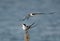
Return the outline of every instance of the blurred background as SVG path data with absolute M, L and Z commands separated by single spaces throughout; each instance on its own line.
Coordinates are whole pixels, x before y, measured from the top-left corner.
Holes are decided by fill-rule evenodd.
M 29 31 L 30 35 L 30 41 L 60 41 L 60 0 L 0 0 L 0 41 L 24 41 L 24 32 L 21 27 L 21 25 L 19 26 L 17 25 L 24 23 L 26 23 L 28 25 L 32 24 L 35 20 L 35 23 L 38 23 L 38 25 Z M 27 20 L 25 21 L 20 21 L 18 20 L 24 18 L 22 17 L 29 13 L 31 13 L 32 12 L 42 12 L 47 14 L 45 14 L 43 15 L 30 18 L 27 22 Z M 47 13 L 52 13 L 50 12 L 57 12 L 55 14 L 51 14 L 51 15 Z

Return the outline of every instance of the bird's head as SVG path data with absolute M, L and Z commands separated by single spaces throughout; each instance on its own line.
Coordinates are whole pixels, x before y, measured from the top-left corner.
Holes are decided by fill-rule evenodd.
M 34 16 L 34 14 L 32 13 L 30 13 L 30 16 Z
M 27 25 L 25 24 L 21 24 L 25 26 Z

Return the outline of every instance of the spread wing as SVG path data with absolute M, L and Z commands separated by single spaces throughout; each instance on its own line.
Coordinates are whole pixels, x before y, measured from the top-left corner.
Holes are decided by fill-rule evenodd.
M 46 14 L 46 13 L 42 13 L 38 12 L 36 13 L 32 13 L 32 15 L 37 15 Z M 52 13 L 48 13 L 49 14 L 53 14 L 57 12 L 50 12 Z
M 32 23 L 29 27 L 28 25 L 26 31 L 30 29 L 32 25 L 36 24 L 34 23 Z
M 48 13 L 51 14 L 55 14 L 57 12 L 50 12 L 52 13 Z
M 28 20 L 30 16 L 29 13 L 26 17 L 25 15 L 23 19 L 26 20 L 27 19 Z
M 20 21 L 24 21 L 29 19 L 30 15 L 29 14 L 25 16 L 24 15 L 23 19 L 18 20 Z
M 32 13 L 32 15 L 39 15 L 44 14 L 46 13 Z
M 34 22 L 30 25 L 28 26 L 31 27 L 36 23 Z
M 33 28 L 37 26 L 39 24 L 35 22 L 37 21 L 34 22 L 28 27 Z
M 27 14 L 27 15 L 23 17 L 23 21 L 27 19 L 27 20 L 31 17 L 33 17 L 29 15 L 31 14 Z M 37 15 L 44 14 L 46 13 L 32 13 L 32 15 Z

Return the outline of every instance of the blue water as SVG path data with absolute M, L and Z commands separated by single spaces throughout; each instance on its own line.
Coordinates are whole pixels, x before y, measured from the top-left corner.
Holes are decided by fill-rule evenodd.
M 29 31 L 30 35 L 30 41 L 60 41 L 60 0 L 0 0 L 0 41 L 24 41 L 24 32 L 21 27 L 21 25 L 19 26 L 17 25 L 24 23 L 28 24 L 27 25 L 31 24 L 35 21 L 37 25 L 38 23 L 38 25 Z M 37 16 L 29 19 L 27 22 L 27 20 L 22 22 L 23 21 L 20 21 L 18 20 L 24 18 L 22 17 L 29 13 L 31 13 L 32 12 L 41 12 L 46 13 L 46 15 Z M 50 13 L 51 12 L 57 12 L 54 14 L 50 15 L 47 13 Z

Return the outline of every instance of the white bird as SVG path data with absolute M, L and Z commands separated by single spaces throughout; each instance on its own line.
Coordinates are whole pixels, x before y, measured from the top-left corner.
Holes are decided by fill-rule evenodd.
M 27 20 L 31 17 L 42 14 L 46 14 L 44 13 L 29 13 L 31 14 L 27 14 L 27 15 L 23 17 L 22 21 L 26 20 L 27 18 Z
M 22 24 L 22 28 L 24 31 L 28 31 L 32 26 L 33 25 L 36 23 L 32 23 L 31 25 L 27 26 L 26 24 Z
M 27 14 L 27 15 L 23 17 L 22 21 L 25 21 L 27 19 L 28 21 L 29 18 L 37 15 L 45 14 L 47 13 L 43 13 L 37 12 L 38 13 L 33 13 Z M 56 12 L 50 12 L 52 13 L 48 13 L 50 14 L 54 14 Z

